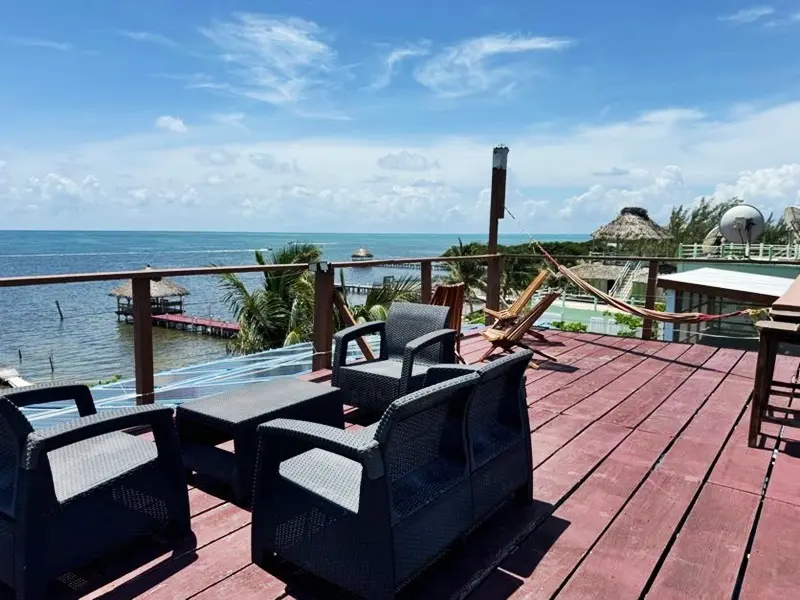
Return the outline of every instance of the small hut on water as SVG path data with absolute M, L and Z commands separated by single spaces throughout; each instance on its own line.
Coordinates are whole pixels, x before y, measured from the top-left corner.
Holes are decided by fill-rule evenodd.
M 150 281 L 151 315 L 184 314 L 183 298 L 190 293 L 186 288 L 167 279 L 164 278 Z M 120 321 L 123 317 L 127 321 L 133 317 L 133 304 L 132 299 L 133 295 L 132 282 L 129 280 L 112 290 L 109 295 L 117 298 L 117 308 L 116 313 Z M 150 269 L 149 264 L 145 269 Z

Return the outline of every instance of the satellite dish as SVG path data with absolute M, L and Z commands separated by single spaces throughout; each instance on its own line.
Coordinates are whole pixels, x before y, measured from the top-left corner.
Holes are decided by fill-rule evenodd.
M 717 251 L 722 239 L 719 226 L 714 226 L 705 237 L 702 243 L 702 251 L 707 254 L 713 254 Z
M 754 243 L 764 232 L 765 221 L 761 212 L 756 208 L 750 205 L 745 204 L 741 204 L 731 208 L 723 214 L 720 220 L 719 228 L 721 234 L 728 242 L 742 244 L 747 244 Z
M 789 207 L 785 210 L 783 219 L 792 236 L 792 243 L 800 243 L 800 207 Z

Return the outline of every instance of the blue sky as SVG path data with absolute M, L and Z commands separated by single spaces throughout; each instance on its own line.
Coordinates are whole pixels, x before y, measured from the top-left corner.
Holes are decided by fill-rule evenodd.
M 529 232 L 585 232 L 610 219 L 624 205 L 646 206 L 656 218 L 664 218 L 673 204 L 692 203 L 698 196 L 741 197 L 769 212 L 799 202 L 800 66 L 800 0 L 761 4 L 715 0 L 688 2 L 509 0 L 501 8 L 485 1 L 325 2 L 318 0 L 251 2 L 197 0 L 191 3 L 83 1 L 79 3 L 0 1 L 0 228 L 264 230 L 273 231 L 478 232 L 486 230 L 492 146 L 503 142 L 510 147 L 508 204 Z M 507 220 L 504 230 L 515 233 L 520 227 Z

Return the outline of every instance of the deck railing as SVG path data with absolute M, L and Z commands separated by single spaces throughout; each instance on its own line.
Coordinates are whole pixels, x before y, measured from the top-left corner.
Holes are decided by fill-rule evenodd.
M 153 327 L 151 309 L 150 282 L 164 278 L 252 273 L 313 271 L 315 275 L 315 300 L 312 369 L 317 370 L 330 369 L 333 341 L 334 269 L 357 267 L 414 265 L 419 267 L 421 284 L 421 300 L 427 303 L 431 299 L 433 263 L 453 263 L 463 261 L 481 261 L 487 263 L 487 273 L 490 283 L 498 289 L 502 257 L 498 254 L 483 255 L 459 257 L 431 257 L 339 262 L 321 262 L 309 264 L 287 264 L 224 266 L 156 269 L 87 273 L 59 274 L 0 278 L 0 287 L 19 287 L 123 280 L 128 279 L 132 282 L 132 300 L 134 355 L 134 371 L 138 404 L 148 404 L 154 401 Z M 499 308 L 499 297 L 487 298 L 487 307 Z
M 726 243 L 716 246 L 705 247 L 701 244 L 683 244 L 678 247 L 678 258 L 692 258 L 697 259 L 707 258 L 740 259 L 750 258 L 759 260 L 778 261 L 792 261 L 800 259 L 800 244 L 743 244 Z
M 21 287 L 131 279 L 133 289 L 134 369 L 136 384 L 137 402 L 141 404 L 152 403 L 154 399 L 153 328 L 149 287 L 151 281 L 169 277 L 212 276 L 229 273 L 235 274 L 298 271 L 310 270 L 314 272 L 315 301 L 313 343 L 314 353 L 312 365 L 315 370 L 329 369 L 331 364 L 334 328 L 333 313 L 335 284 L 334 269 L 414 265 L 419 267 L 421 284 L 421 301 L 430 302 L 433 287 L 432 264 L 480 261 L 486 265 L 488 284 L 486 307 L 500 309 L 500 281 L 503 265 L 503 254 L 487 254 L 473 256 L 405 258 L 378 260 L 312 263 L 311 265 L 301 264 L 250 265 L 135 270 L 93 273 L 59 274 L 0 278 L 0 287 Z M 715 263 L 770 264 L 770 261 L 703 258 L 677 259 L 666 257 L 626 257 L 622 260 L 646 261 L 649 265 L 648 277 L 644 307 L 653 308 L 655 304 L 658 270 L 660 262 L 679 263 Z M 555 256 L 560 261 L 596 260 L 596 256 Z M 642 337 L 649 340 L 652 336 L 652 322 L 646 319 L 643 324 Z M 513 257 L 541 258 L 541 254 L 512 255 Z M 800 265 L 800 260 L 788 260 L 783 263 Z

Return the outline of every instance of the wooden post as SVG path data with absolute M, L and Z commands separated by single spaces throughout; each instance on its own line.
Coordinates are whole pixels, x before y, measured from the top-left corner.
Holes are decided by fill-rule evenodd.
M 432 263 L 428 261 L 423 261 L 420 266 L 421 270 L 421 302 L 428 305 L 431 301 L 432 295 Z
M 324 261 L 312 266 L 315 271 L 315 298 L 313 343 L 314 353 L 312 360 L 312 370 L 317 371 L 331 368 L 333 341 L 334 271 Z
M 493 149 L 493 162 L 491 188 L 489 234 L 487 249 L 488 254 L 498 254 L 499 220 L 504 217 L 505 209 L 507 162 L 509 149 L 504 146 L 498 146 Z M 489 259 L 487 274 L 487 288 L 486 307 L 493 310 L 499 310 L 500 304 L 500 282 L 502 265 L 500 259 Z M 485 323 L 490 326 L 495 320 L 487 314 Z
M 645 304 L 645 308 L 650 310 L 654 309 L 657 289 L 657 282 L 659 267 L 659 262 L 655 260 L 650 260 L 649 265 L 648 278 L 646 290 Z M 643 321 L 642 334 L 642 339 L 647 340 L 652 339 L 653 327 L 653 320 L 646 317 Z
M 154 375 L 152 325 L 150 289 L 150 280 L 145 278 L 134 278 L 132 282 L 133 298 L 134 357 L 137 399 L 137 404 L 152 404 L 154 400 Z
M 65 320 L 64 319 L 64 316 L 58 300 L 55 301 L 55 302 L 58 312 L 61 321 Z

